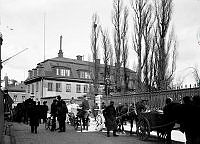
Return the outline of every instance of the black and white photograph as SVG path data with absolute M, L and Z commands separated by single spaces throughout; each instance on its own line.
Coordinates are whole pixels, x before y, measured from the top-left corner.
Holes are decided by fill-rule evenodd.
M 0 0 L 0 132 L 0 144 L 200 144 L 200 25 L 200 0 Z

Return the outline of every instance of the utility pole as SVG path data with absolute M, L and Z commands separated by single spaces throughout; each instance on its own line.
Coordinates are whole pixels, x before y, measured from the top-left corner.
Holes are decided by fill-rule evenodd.
M 3 141 L 3 135 L 4 121 L 4 111 L 3 96 L 3 92 L 1 88 L 1 71 L 2 67 L 1 54 L 1 47 L 3 40 L 1 32 L 0 34 L 0 143 L 4 142 Z

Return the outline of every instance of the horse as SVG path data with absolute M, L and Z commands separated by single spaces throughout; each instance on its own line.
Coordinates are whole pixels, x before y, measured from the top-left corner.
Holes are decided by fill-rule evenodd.
M 131 127 L 130 130 L 130 134 L 132 134 L 133 124 L 134 120 L 136 120 L 137 114 L 136 116 L 134 105 L 132 104 L 129 108 L 127 104 L 126 104 L 121 107 L 120 112 L 118 112 L 117 123 L 118 127 L 118 131 L 120 131 L 124 132 L 124 123 L 128 121 L 129 122 Z

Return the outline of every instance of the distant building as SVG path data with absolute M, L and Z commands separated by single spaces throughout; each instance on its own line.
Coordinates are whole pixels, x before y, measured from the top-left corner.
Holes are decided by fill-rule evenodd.
M 8 90 L 8 93 L 9 95 L 12 99 L 14 103 L 13 102 L 12 107 L 16 106 L 19 103 L 21 103 L 27 99 L 26 90 L 26 84 L 25 86 L 24 82 L 19 83 L 15 80 L 10 80 L 9 81 L 8 76 L 6 76 L 4 77 L 5 87 L 2 89 Z
M 93 63 L 88 61 L 84 61 L 82 56 L 78 55 L 77 54 L 77 59 L 72 59 L 63 57 L 63 53 L 61 47 L 58 54 L 58 57 L 46 60 L 37 64 L 36 68 L 32 68 L 34 69 L 28 71 L 28 78 L 24 81 L 27 86 L 26 92 L 28 97 L 30 97 L 37 101 L 48 101 L 48 99 L 51 103 L 52 101 L 55 97 L 56 96 L 60 95 L 62 99 L 64 99 L 69 102 L 72 97 L 76 100 L 77 100 L 84 95 L 88 95 L 89 96 L 94 95 L 94 91 L 92 83 L 91 72 L 92 72 L 91 67 Z M 100 60 L 98 61 L 99 67 L 99 93 L 104 93 L 104 65 L 100 64 Z M 134 87 L 134 82 L 133 77 L 135 76 L 135 72 L 129 70 L 129 73 L 130 87 Z

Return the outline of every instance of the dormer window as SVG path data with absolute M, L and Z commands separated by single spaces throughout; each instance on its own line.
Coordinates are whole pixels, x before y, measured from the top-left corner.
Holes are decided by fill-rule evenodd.
M 29 70 L 28 73 L 28 77 L 31 78 L 32 76 L 32 72 L 33 74 L 32 70 Z
M 90 75 L 89 72 L 85 71 L 80 71 L 80 76 L 78 77 L 85 79 L 90 79 Z
M 56 68 L 56 75 L 59 76 L 69 77 L 70 75 L 70 69 L 62 68 Z

